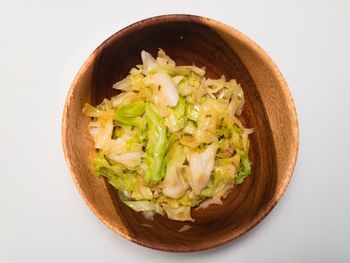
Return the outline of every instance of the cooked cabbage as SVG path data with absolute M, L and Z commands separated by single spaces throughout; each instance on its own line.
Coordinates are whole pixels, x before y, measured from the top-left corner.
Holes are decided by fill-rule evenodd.
M 203 209 L 212 204 L 222 204 L 222 199 L 227 197 L 234 186 L 242 183 L 251 173 L 251 164 L 249 160 L 249 135 L 253 129 L 245 129 L 238 117 L 242 112 L 244 101 L 243 88 L 233 79 L 227 81 L 224 75 L 217 79 L 206 78 L 204 69 L 194 66 L 178 66 L 161 48 L 156 59 L 146 51 L 141 52 L 142 64 L 132 68 L 127 76 L 112 86 L 121 93 L 94 106 L 86 104 L 82 112 L 91 119 L 89 130 L 95 145 L 97 152 L 92 161 L 94 175 L 105 177 L 110 184 L 117 189 L 121 200 L 130 208 L 145 215 L 150 221 L 154 214 L 166 215 L 170 220 L 185 221 L 194 221 L 191 215 L 191 208 Z

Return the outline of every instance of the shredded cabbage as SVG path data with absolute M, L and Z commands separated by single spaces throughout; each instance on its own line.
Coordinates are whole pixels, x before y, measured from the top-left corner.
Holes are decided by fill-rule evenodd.
M 185 162 L 186 158 L 183 148 L 179 143 L 175 143 L 169 147 L 167 158 L 167 168 L 166 175 L 163 182 L 162 186 L 163 194 L 166 196 L 173 198 L 178 198 L 182 197 L 188 188 L 188 184 L 185 180 L 181 172 L 180 168 L 183 164 Z
M 156 58 L 146 51 L 141 52 L 142 64 L 132 68 L 127 76 L 113 85 L 120 93 L 96 106 L 86 104 L 83 109 L 83 113 L 90 118 L 89 131 L 95 144 L 97 152 L 92 161 L 94 175 L 105 177 L 111 185 L 117 189 L 121 200 L 129 207 L 137 212 L 141 212 L 148 218 L 153 218 L 154 214 L 166 215 L 170 220 L 185 221 L 194 221 L 191 215 L 191 208 L 203 209 L 212 204 L 219 205 L 235 186 L 241 184 L 251 173 L 252 168 L 249 159 L 249 135 L 253 130 L 244 128 L 238 117 L 242 112 L 245 103 L 243 89 L 234 79 L 227 81 L 224 75 L 218 79 L 205 78 L 205 69 L 194 66 L 178 66 L 161 48 Z

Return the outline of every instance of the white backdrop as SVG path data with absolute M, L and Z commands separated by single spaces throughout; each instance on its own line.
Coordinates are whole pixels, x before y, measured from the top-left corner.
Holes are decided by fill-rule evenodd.
M 340 1 L 284 1 L 184 1 L 134 1 L 63 1 L 0 1 L 0 161 L 1 165 L 0 198 L 0 262 L 179 262 L 278 262 L 349 262 L 350 223 L 350 174 L 349 170 L 350 94 L 350 1 Z M 171 254 L 144 248 L 125 240 L 110 230 L 95 217 L 83 201 L 70 178 L 64 159 L 61 143 L 61 117 L 65 99 L 69 86 L 80 66 L 91 52 L 105 39 L 120 29 L 143 18 L 168 13 L 187 13 L 205 16 L 225 22 L 246 34 L 262 46 L 277 64 L 287 80 L 297 108 L 300 128 L 300 151 L 294 175 L 287 191 L 280 202 L 264 221 L 243 237 L 220 248 L 198 253 L 184 254 Z

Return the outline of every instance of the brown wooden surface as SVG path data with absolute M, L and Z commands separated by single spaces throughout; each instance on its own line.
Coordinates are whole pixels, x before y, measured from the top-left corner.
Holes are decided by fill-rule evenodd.
M 95 214 L 113 230 L 128 239 L 145 246 L 166 251 L 183 252 L 207 249 L 221 245 L 242 235 L 262 220 L 280 199 L 291 177 L 296 160 L 298 145 L 298 127 L 297 118 L 293 102 L 287 86 L 279 71 L 262 49 L 244 35 L 228 26 L 206 18 L 186 15 L 169 15 L 152 18 L 138 22 L 114 34 L 92 53 L 75 78 L 68 95 L 63 116 L 62 133 L 65 156 L 74 181 L 82 196 Z M 147 220 L 140 214 L 133 211 L 120 202 L 114 189 L 107 182 L 92 175 L 91 159 L 95 151 L 87 127 L 89 119 L 83 115 L 81 109 L 86 102 L 97 104 L 103 99 L 115 95 L 117 91 L 112 89 L 112 84 L 124 77 L 134 65 L 141 63 L 140 53 L 143 48 L 155 55 L 160 47 L 179 64 L 187 65 L 194 63 L 198 66 L 206 66 L 207 76 L 219 78 L 223 73 L 227 79 L 234 78 L 241 84 L 244 90 L 246 101 L 243 112 L 242 119 L 246 127 L 251 127 L 255 130 L 251 137 L 250 157 L 253 164 L 251 176 L 241 185 L 237 186 L 221 206 L 213 205 L 204 210 L 193 211 L 195 223 L 185 223 L 193 226 L 189 231 L 178 232 L 184 223 L 169 220 L 165 217 L 158 216 L 152 221 Z M 146 224 L 153 227 L 147 227 L 141 224 Z

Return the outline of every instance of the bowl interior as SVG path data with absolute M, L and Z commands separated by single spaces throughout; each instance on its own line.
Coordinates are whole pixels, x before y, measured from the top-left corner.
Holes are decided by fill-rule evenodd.
M 293 105 L 289 107 L 282 104 L 291 100 L 280 85 L 285 84 L 272 64 L 265 63 L 270 60 L 256 45 L 236 31 L 214 21 L 192 16 L 174 15 L 149 19 L 135 24 L 115 34 L 96 49 L 84 65 L 73 83 L 66 105 L 63 127 L 63 141 L 66 155 L 75 183 L 88 204 L 98 217 L 115 231 L 134 242 L 153 248 L 170 251 L 191 251 L 209 248 L 222 244 L 239 236 L 258 223 L 276 204 L 288 182 L 295 161 L 292 157 L 296 154 L 295 147 L 289 146 L 283 160 L 278 157 L 283 143 L 289 145 L 297 142 L 295 138 L 288 138 L 288 132 L 281 130 L 281 125 L 293 128 Z M 94 104 L 100 103 L 103 98 L 109 98 L 118 92 L 111 87 L 114 83 L 125 77 L 133 66 L 141 63 L 140 53 L 143 49 L 155 55 L 160 47 L 180 65 L 194 64 L 201 67 L 205 65 L 208 78 L 220 78 L 222 74 L 228 79 L 234 78 L 243 86 L 246 102 L 241 119 L 246 127 L 254 128 L 254 132 L 251 136 L 250 157 L 252 164 L 252 174 L 243 184 L 236 187 L 222 205 L 213 205 L 204 210 L 193 210 L 192 213 L 196 221 L 192 223 L 175 222 L 157 215 L 153 221 L 147 220 L 139 213 L 134 212 L 121 203 L 114 189 L 105 180 L 94 177 L 91 168 L 91 159 L 95 152 L 87 127 L 89 119 L 82 114 L 81 109 L 86 102 Z M 281 96 L 280 100 L 270 101 L 268 92 L 275 88 L 276 96 Z M 185 224 L 192 226 L 188 231 L 177 232 Z M 286 114 L 287 120 L 279 121 Z

